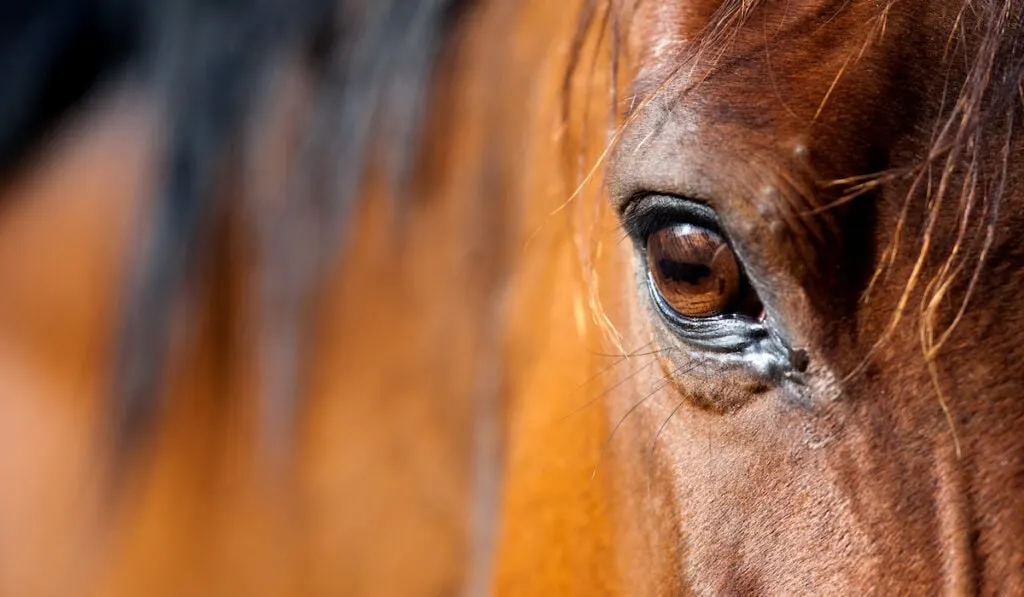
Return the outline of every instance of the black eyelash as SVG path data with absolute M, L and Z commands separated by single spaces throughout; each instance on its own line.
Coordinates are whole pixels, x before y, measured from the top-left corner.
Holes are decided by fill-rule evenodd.
M 707 229 L 725 238 L 717 214 L 708 206 L 690 199 L 660 195 L 639 195 L 627 202 L 622 209 L 621 216 L 622 225 L 627 233 L 635 242 L 644 244 L 649 236 L 667 226 L 682 223 L 687 223 Z

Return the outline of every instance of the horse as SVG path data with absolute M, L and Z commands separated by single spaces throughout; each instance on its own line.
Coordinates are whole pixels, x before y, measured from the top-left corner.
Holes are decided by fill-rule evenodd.
M 149 6 L 99 0 L 12 10 L 0 54 L 15 65 L 0 144 L 4 177 L 0 205 L 0 392 L 4 410 L 0 590 L 3 594 L 498 595 L 605 594 L 1012 593 L 1024 586 L 1021 411 L 1015 302 L 1023 256 L 1013 241 L 1024 179 L 1012 159 L 1020 145 L 1022 7 L 1014 2 L 672 0 L 572 2 L 175 2 Z
M 1024 584 L 1024 550 L 1015 539 L 1023 528 L 1021 412 L 1017 301 L 1022 253 L 1011 232 L 1019 225 L 1024 179 L 1015 159 L 1022 149 L 1022 8 L 1018 3 L 740 2 L 591 2 L 578 45 L 596 53 L 574 65 L 585 79 L 595 54 L 608 79 L 585 93 L 614 101 L 610 144 L 589 162 L 603 164 L 604 174 L 581 170 L 580 185 L 602 178 L 609 207 L 603 215 L 583 207 L 574 230 L 588 240 L 580 261 L 590 270 L 591 315 L 614 347 L 610 369 L 591 368 L 599 381 L 586 400 L 529 395 L 513 410 L 523 421 L 512 436 L 498 567 L 501 586 L 516 594 L 999 594 L 1020 592 Z M 592 408 L 592 400 L 604 406 L 606 417 L 570 434 L 571 425 L 542 423 L 553 412 Z M 517 460 L 516 443 L 535 447 Z

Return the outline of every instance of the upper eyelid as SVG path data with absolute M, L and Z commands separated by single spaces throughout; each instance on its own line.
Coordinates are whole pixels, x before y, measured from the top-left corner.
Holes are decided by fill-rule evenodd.
M 688 223 L 705 228 L 727 238 L 717 214 L 714 210 L 702 202 L 687 198 L 662 194 L 637 194 L 623 203 L 619 215 L 620 222 L 626 232 L 636 241 L 643 241 L 651 234 L 667 225 L 682 223 Z

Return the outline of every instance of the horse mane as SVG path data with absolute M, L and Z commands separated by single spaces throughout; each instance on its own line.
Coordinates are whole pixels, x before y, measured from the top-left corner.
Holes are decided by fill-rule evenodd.
M 120 10 L 112 10 L 114 2 L 98 0 L 49 0 L 41 2 L 9 2 L 0 6 L 0 61 L 5 79 L 5 91 L 0 100 L 0 175 L 6 179 L 33 151 L 60 117 L 110 73 L 119 69 L 136 48 L 139 31 L 136 5 L 126 1 Z
M 314 99 L 290 182 L 284 220 L 293 224 L 313 215 L 325 240 L 294 267 L 308 269 L 335 254 L 373 152 L 382 152 L 389 180 L 397 186 L 406 182 L 416 150 L 421 115 L 433 69 L 461 11 L 471 4 L 465 0 L 297 0 L 133 2 L 129 0 L 47 0 L 33 3 L 17 2 L 0 9 L 0 62 L 6 65 L 7 90 L 0 102 L 0 169 L 11 172 L 80 101 L 107 80 L 135 76 L 154 88 L 165 115 L 166 144 L 155 204 L 138 237 L 137 257 L 126 290 L 115 363 L 111 430 L 116 453 L 129 452 L 138 439 L 145 437 L 155 415 L 174 315 L 190 300 L 189 284 L 201 262 L 210 260 L 211 238 L 226 213 L 245 213 L 252 203 L 246 192 L 224 193 L 224 181 L 261 123 L 261 102 L 273 89 L 283 68 L 299 68 L 308 76 Z M 295 277 L 271 261 L 274 295 L 261 300 L 286 304 L 285 311 L 297 311 L 318 280 L 318 271 Z M 286 381 L 263 380 L 275 387 L 278 413 L 285 420 L 296 390 L 293 370 L 271 372 Z M 260 330 L 261 334 L 300 335 L 297 312 L 276 312 L 287 323 Z M 303 242 L 302 234 L 284 233 L 267 248 L 286 250 L 289 243 Z M 298 351 L 298 339 L 261 338 L 266 344 L 284 343 L 289 351 Z

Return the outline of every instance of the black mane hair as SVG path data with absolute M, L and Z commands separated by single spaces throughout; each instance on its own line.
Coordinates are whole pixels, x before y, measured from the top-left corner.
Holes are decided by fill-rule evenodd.
M 291 185 L 297 220 L 312 218 L 332 242 L 321 243 L 318 258 L 335 248 L 361 181 L 378 129 L 387 129 L 386 168 L 399 183 L 409 169 L 431 71 L 457 18 L 470 2 L 463 0 L 85 0 L 20 0 L 0 6 L 0 59 L 5 77 L 5 91 L 0 100 L 0 176 L 9 176 L 64 117 L 102 82 L 131 72 L 156 92 L 167 114 L 165 161 L 150 222 L 141 235 L 134 272 L 129 276 L 114 371 L 113 430 L 118 451 L 129 448 L 152 424 L 169 342 L 172 310 L 186 297 L 184 286 L 199 262 L 212 221 L 226 204 L 246 200 L 219 191 L 231 153 L 260 122 L 252 115 L 258 98 L 270 89 L 273 69 L 285 63 L 305 65 L 314 76 L 314 100 L 296 176 L 328 181 L 322 184 L 300 179 Z M 298 310 L 302 297 L 315 282 L 312 276 L 294 281 L 278 301 Z M 281 242 L 302 241 L 301 235 L 285 234 Z M 278 394 L 294 394 L 286 383 Z M 284 319 L 297 320 L 299 315 L 284 313 Z

